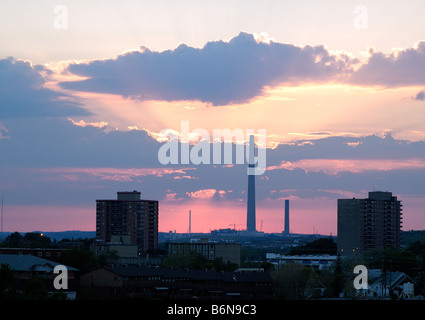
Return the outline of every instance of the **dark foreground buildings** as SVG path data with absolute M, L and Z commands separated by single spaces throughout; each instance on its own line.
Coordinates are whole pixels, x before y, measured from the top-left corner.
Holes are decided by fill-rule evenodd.
M 233 263 L 241 266 L 241 245 L 238 243 L 218 243 L 205 241 L 201 240 L 200 242 L 194 242 L 190 243 L 186 242 L 180 243 L 168 243 L 168 257 L 179 257 L 188 258 L 191 253 L 196 253 L 201 255 L 210 260 L 221 259 L 225 263 Z
M 30 300 L 40 298 L 47 299 L 51 294 L 60 293 L 70 300 L 76 299 L 76 291 L 78 286 L 78 282 L 76 275 L 79 271 L 78 269 L 68 266 L 63 265 L 60 263 L 38 257 L 27 252 L 16 254 L 10 254 L 0 253 L 0 263 L 2 272 L 0 285 L 2 289 L 0 293 L 0 299 L 17 299 Z M 62 271 L 55 272 L 55 268 L 59 266 L 66 267 L 66 285 L 60 289 L 55 288 L 54 280 L 59 274 L 63 276 Z M 13 276 L 8 275 L 7 267 L 11 270 Z M 6 306 L 6 302 L 2 302 L 2 307 Z M 62 287 L 63 283 L 61 280 L 60 284 Z
M 81 276 L 81 285 L 95 289 L 101 299 L 153 299 L 157 298 L 168 299 L 218 299 L 222 298 L 261 299 L 271 298 L 273 293 L 273 280 L 268 272 L 237 272 L 219 272 L 211 270 L 193 270 L 173 268 L 149 267 L 134 265 L 118 266 L 100 267 Z
M 400 201 L 390 192 L 375 191 L 370 193 L 367 199 L 338 199 L 338 242 L 338 252 L 342 255 L 353 255 L 362 254 L 370 249 L 400 248 L 401 238 L 402 214 L 402 206 Z
M 142 200 L 140 196 L 141 192 L 134 191 L 130 192 L 117 192 L 117 200 L 96 200 L 96 238 L 98 242 L 106 245 L 111 242 L 113 236 L 130 236 L 130 244 L 137 245 L 139 253 L 143 253 L 155 251 L 158 247 L 158 214 L 159 210 L 158 201 L 150 200 Z

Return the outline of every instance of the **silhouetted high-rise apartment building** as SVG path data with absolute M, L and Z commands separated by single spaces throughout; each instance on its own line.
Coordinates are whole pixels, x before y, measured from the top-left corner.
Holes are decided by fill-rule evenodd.
M 134 191 L 130 192 L 117 192 L 117 200 L 96 200 L 96 236 L 97 240 L 106 243 L 111 242 L 111 236 L 121 236 L 123 235 L 130 236 L 130 243 L 138 245 L 139 252 L 147 252 L 158 248 L 158 201 L 150 200 L 142 200 L 140 196 L 141 192 Z
M 382 249 L 389 248 L 400 248 L 401 238 L 402 214 L 402 203 L 390 192 L 375 191 L 370 193 L 367 199 L 338 199 L 338 219 L 337 242 L 338 252 L 342 255 L 364 254 L 367 250 L 378 248 Z

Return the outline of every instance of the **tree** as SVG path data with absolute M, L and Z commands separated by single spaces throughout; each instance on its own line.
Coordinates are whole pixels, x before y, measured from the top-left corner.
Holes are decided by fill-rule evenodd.
M 15 232 L 11 234 L 4 240 L 3 245 L 5 247 L 15 248 L 21 246 L 23 237 L 22 236 L 19 232 Z
M 309 242 L 304 245 L 297 247 L 292 247 L 288 255 L 298 255 L 321 254 L 329 254 L 336 255 L 337 251 L 337 246 L 332 237 L 325 237 Z
M 343 269 L 340 255 L 338 255 L 335 264 L 333 271 L 334 272 L 328 273 L 327 281 L 327 285 L 326 296 L 331 297 L 338 297 L 340 293 L 344 292 L 345 282 L 345 277 Z
M 310 268 L 305 268 L 302 264 L 296 263 L 289 263 L 281 266 L 275 274 L 274 278 L 275 288 L 275 292 L 278 298 L 289 300 L 299 300 L 305 298 L 306 289 L 308 289 L 307 285 L 311 279 L 314 275 L 314 271 Z
M 425 272 L 421 272 L 423 273 L 418 274 L 416 278 L 414 279 L 415 283 L 415 290 L 416 294 L 420 295 L 425 296 Z
M 22 291 L 22 293 L 19 297 L 19 299 L 26 300 L 45 300 L 49 299 L 49 294 L 44 282 L 42 279 L 34 277 L 25 282 L 25 285 Z
M 43 248 L 51 246 L 51 240 L 49 237 L 45 236 L 41 233 L 34 232 L 25 233 L 25 234 L 23 238 L 23 247 L 32 248 Z
M 52 243 L 50 238 L 45 236 L 41 233 L 32 232 L 26 233 L 22 236 L 19 232 L 14 232 L 7 237 L 4 241 L 2 245 L 5 247 L 14 248 L 40 248 L 51 247 Z
M 384 249 L 376 249 L 368 251 L 364 256 L 365 260 L 368 265 L 368 268 L 373 269 L 382 269 L 388 271 L 397 271 L 404 272 L 410 276 L 416 275 L 421 267 L 421 261 L 414 252 L 407 250 L 401 250 L 393 248 L 388 248 Z
M 414 242 L 406 249 L 406 250 L 410 252 L 416 256 L 420 264 L 421 270 L 424 271 L 425 269 L 425 242 L 423 241 L 418 240 Z
M 74 248 L 74 249 L 64 252 L 63 256 L 61 259 L 61 263 L 75 268 L 80 270 L 81 275 L 95 267 L 99 264 L 97 259 L 93 252 L 88 249 L 84 248 Z
M 8 264 L 1 263 L 0 268 L 0 297 L 9 295 L 8 294 L 8 292 L 12 287 L 15 276 L 15 274 Z

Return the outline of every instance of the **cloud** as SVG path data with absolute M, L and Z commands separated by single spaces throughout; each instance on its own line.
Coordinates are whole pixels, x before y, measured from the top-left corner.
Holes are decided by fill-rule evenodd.
M 190 197 L 195 198 L 206 199 L 211 198 L 216 194 L 217 190 L 213 189 L 202 189 L 204 190 L 200 190 L 193 192 L 187 192 L 186 194 Z
M 164 175 L 185 174 L 185 171 L 181 169 L 161 168 L 45 168 L 41 169 L 34 169 L 34 170 L 50 174 L 56 174 L 56 179 L 62 180 L 75 181 L 79 180 L 82 182 L 92 180 L 108 180 L 122 182 L 120 181 L 127 182 L 135 181 L 137 178 L 151 175 L 158 177 L 163 177 Z
M 222 41 L 210 41 L 202 48 L 195 48 L 182 44 L 174 50 L 155 52 L 143 47 L 138 51 L 127 52 L 113 59 L 98 60 L 70 64 L 66 71 L 86 79 L 59 83 L 63 88 L 78 91 L 118 94 L 127 97 L 144 100 L 183 101 L 200 101 L 214 105 L 224 105 L 248 102 L 264 94 L 265 90 L 280 86 L 295 86 L 307 83 L 338 83 L 371 86 L 398 87 L 423 85 L 425 81 L 425 41 L 421 41 L 411 48 L 394 50 L 388 54 L 371 50 L 369 58 L 363 62 L 343 52 L 332 52 L 322 45 L 312 46 L 298 46 L 291 44 L 279 43 L 273 40 L 261 41 L 258 36 L 242 32 L 228 42 Z M 425 98 L 422 93 L 418 93 L 417 99 Z
M 210 199 L 215 198 L 216 200 L 220 198 L 223 198 L 228 192 L 224 191 L 226 190 L 206 189 L 201 189 L 203 190 L 199 190 L 192 192 L 186 192 L 186 194 L 189 198 L 206 199 Z
M 76 115 L 88 115 L 89 113 L 77 102 L 71 100 L 70 97 L 63 93 L 56 92 L 45 87 L 46 79 L 51 72 L 42 66 L 34 66 L 29 62 L 12 58 L 0 59 L 0 119 L 15 118 L 46 117 L 60 117 Z
M 270 41 L 257 41 L 253 35 L 246 33 L 241 33 L 228 42 L 221 41 L 209 42 L 201 49 L 193 48 L 183 44 L 174 50 L 154 52 L 146 48 L 136 51 L 128 52 L 113 59 L 91 61 L 77 64 L 70 64 L 67 70 L 73 74 L 88 78 L 80 81 L 69 81 L 59 83 L 64 88 L 70 90 L 117 94 L 142 100 L 163 100 L 167 101 L 188 100 L 197 100 L 215 105 L 225 105 L 235 103 L 248 102 L 258 96 L 262 95 L 265 88 L 283 84 L 291 86 L 302 83 L 334 81 L 344 77 L 351 72 L 352 64 L 356 61 L 345 54 L 333 55 L 323 46 L 306 46 L 302 47 Z
M 282 161 L 294 163 L 301 160 L 312 159 L 323 159 L 360 160 L 368 161 L 377 160 L 389 160 L 402 161 L 410 159 L 425 159 L 425 141 L 413 141 L 393 139 L 391 132 L 387 132 L 381 137 L 377 135 L 360 136 L 362 137 L 336 136 L 326 137 L 315 139 L 311 144 L 309 140 L 300 140 L 290 143 L 278 145 L 275 149 L 267 149 L 267 163 L 268 167 L 280 165 Z
M 123 131 L 113 130 L 108 126 L 103 126 L 102 122 L 98 125 L 93 124 L 82 126 L 83 121 L 74 123 L 71 119 L 59 118 L 15 118 L 2 120 L 3 124 L 7 131 L 3 131 L 8 139 L 0 139 L 0 147 L 2 151 L 1 163 L 5 166 L 13 165 L 27 167 L 79 167 L 84 168 L 88 167 L 117 168 L 154 168 L 162 165 L 158 162 L 157 151 L 159 143 L 146 132 L 141 130 Z
M 79 120 L 81 121 L 77 122 L 69 118 L 68 118 L 74 125 L 82 127 L 91 126 L 101 128 L 105 127 L 109 124 L 108 123 L 103 121 L 99 122 L 86 122 L 83 120 Z
M 181 165 L 161 166 L 156 154 L 162 144 L 142 130 L 124 131 L 109 131 L 104 127 L 74 125 L 69 119 L 8 119 L 5 123 L 9 139 L 0 139 L 0 146 L 3 152 L 0 174 L 1 187 L 10 204 L 68 204 L 93 205 L 93 199 L 107 197 L 114 198 L 117 190 L 141 190 L 144 198 L 181 203 L 193 200 L 203 200 L 218 203 L 224 200 L 245 203 L 247 186 L 246 165 L 220 166 L 202 165 L 186 167 Z M 334 198 L 339 195 L 323 190 L 340 190 L 359 194 L 375 188 L 379 188 L 405 194 L 425 194 L 423 181 L 425 177 L 425 141 L 412 142 L 394 139 L 388 132 L 385 136 L 345 137 L 328 137 L 324 134 L 311 145 L 302 142 L 283 144 L 267 151 L 267 165 L 277 170 L 268 170 L 261 178 L 256 180 L 256 193 L 259 203 L 271 199 L 294 196 L 303 199 L 318 197 Z M 284 192 L 271 192 L 274 190 L 288 190 Z M 349 145 L 356 142 L 356 148 Z
M 424 101 L 425 99 L 425 91 L 422 91 L 418 92 L 416 96 L 415 95 L 415 100 Z
M 287 162 L 283 161 L 280 165 L 268 167 L 267 170 L 285 169 L 292 170 L 299 168 L 308 171 L 317 172 L 321 171 L 333 175 L 342 172 L 350 172 L 357 173 L 367 171 L 387 171 L 396 170 L 419 169 L 425 169 L 425 159 L 416 159 L 390 160 L 381 159 L 377 160 L 371 159 L 360 160 L 344 159 L 306 159 L 293 162 Z
M 414 86 L 419 85 L 423 85 L 425 81 L 425 41 L 419 41 L 415 47 L 402 50 L 395 50 L 388 54 L 372 51 L 368 61 L 361 66 L 351 77 L 351 83 L 362 85 L 377 85 L 389 87 Z

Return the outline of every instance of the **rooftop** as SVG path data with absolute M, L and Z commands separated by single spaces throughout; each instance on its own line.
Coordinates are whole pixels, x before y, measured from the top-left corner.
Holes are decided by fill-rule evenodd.
M 224 282 L 232 282 L 236 281 L 243 282 L 271 282 L 272 280 L 270 275 L 266 272 L 219 272 L 212 270 L 199 270 L 175 268 L 148 267 L 136 265 L 129 265 L 125 266 L 103 267 L 107 270 L 121 276 L 126 277 L 149 276 L 158 276 L 162 278 L 183 278 L 195 280 L 220 280 Z
M 35 271 L 33 270 L 42 271 L 40 270 L 47 271 L 51 270 L 55 267 L 61 264 L 56 262 L 41 258 L 31 255 L 24 255 L 4 254 L 0 254 L 0 264 L 7 264 L 12 269 L 18 271 Z M 77 269 L 67 266 L 66 265 L 68 271 L 78 271 Z

